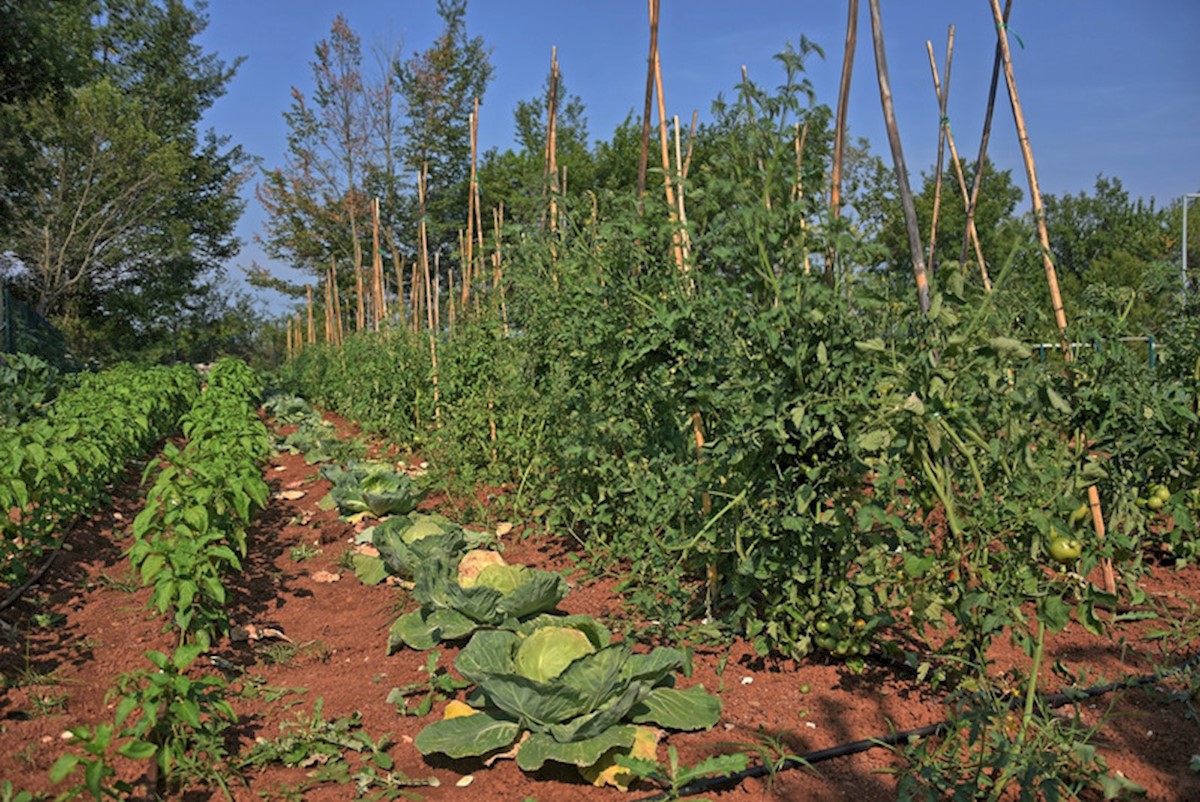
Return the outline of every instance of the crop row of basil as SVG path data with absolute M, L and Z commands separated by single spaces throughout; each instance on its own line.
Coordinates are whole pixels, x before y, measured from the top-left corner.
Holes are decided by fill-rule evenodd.
M 171 433 L 200 390 L 196 372 L 189 366 L 143 368 L 123 365 L 95 374 L 82 374 L 37 416 L 18 424 L 0 428 L 0 510 L 8 514 L 0 515 L 0 585 L 16 586 L 26 579 L 59 534 L 75 518 L 106 500 L 109 486 L 118 479 L 129 461 L 142 456 L 159 439 Z
M 90 793 L 96 800 L 132 792 L 132 786 L 116 777 L 111 752 L 130 759 L 150 761 L 157 795 L 191 781 L 225 786 L 231 773 L 225 745 L 227 730 L 237 719 L 228 701 L 226 679 L 192 670 L 197 660 L 229 626 L 223 577 L 239 569 L 246 554 L 246 527 L 267 501 L 268 489 L 261 468 L 270 448 L 269 433 L 255 410 L 263 389 L 260 377 L 242 361 L 229 359 L 218 362 L 210 371 L 205 388 L 178 422 L 187 441 L 182 447 L 166 444 L 161 459 L 147 466 L 143 480 L 157 472 L 143 508 L 132 524 L 134 540 L 128 556 L 144 584 L 153 586 L 149 607 L 168 615 L 179 636 L 179 645 L 170 653 L 147 651 L 150 667 L 119 676 L 114 690 L 118 698 L 113 722 L 72 729 L 73 741 L 83 750 L 62 755 L 49 772 L 52 780 L 60 783 L 78 772 L 83 774 L 68 796 Z

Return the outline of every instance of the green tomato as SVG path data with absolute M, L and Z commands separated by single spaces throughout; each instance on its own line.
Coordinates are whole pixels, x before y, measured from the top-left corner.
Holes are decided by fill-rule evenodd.
M 1069 521 L 1072 526 L 1077 526 L 1083 524 L 1089 515 L 1090 511 L 1089 505 L 1085 502 L 1075 509 L 1070 516 Z
M 1148 499 L 1146 505 L 1150 510 L 1159 511 L 1164 507 L 1166 500 L 1157 494 Z
M 818 633 L 823 634 L 827 634 L 830 630 L 830 625 L 828 621 L 822 620 L 818 621 L 815 627 Z
M 1164 504 L 1171 498 L 1171 493 L 1168 487 L 1160 484 L 1154 487 L 1152 498 L 1161 500 Z
M 1082 545 L 1079 540 L 1073 537 L 1056 537 L 1049 543 L 1049 552 L 1052 559 L 1061 564 L 1070 564 L 1078 560 L 1082 552 Z

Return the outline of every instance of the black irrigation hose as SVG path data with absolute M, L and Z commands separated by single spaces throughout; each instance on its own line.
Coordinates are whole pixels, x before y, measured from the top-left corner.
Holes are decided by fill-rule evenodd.
M 0 602 L 0 612 L 6 610 L 18 601 L 26 591 L 41 579 L 51 566 L 67 539 L 81 520 L 77 517 L 69 526 L 41 566 L 7 597 Z M 0 625 L 8 629 L 13 627 L 6 622 L 0 620 Z
M 695 780 L 681 787 L 673 797 L 664 792 L 639 799 L 634 802 L 660 802 L 669 798 L 681 798 L 734 787 L 747 779 L 761 777 L 785 770 L 805 767 L 828 760 L 866 751 L 873 748 L 894 746 L 910 739 L 937 735 L 951 725 L 948 719 L 938 723 L 874 738 L 859 740 L 785 759 L 775 766 L 756 765 L 732 774 Z M 1173 668 L 1081 690 L 1047 695 L 1041 698 L 1043 705 L 1051 709 L 1061 707 L 1069 703 L 1104 695 L 1115 690 L 1135 688 L 1156 683 L 1169 676 L 1200 665 L 1200 651 Z M 1009 704 L 1015 708 L 1023 704 L 1023 699 L 1016 697 Z

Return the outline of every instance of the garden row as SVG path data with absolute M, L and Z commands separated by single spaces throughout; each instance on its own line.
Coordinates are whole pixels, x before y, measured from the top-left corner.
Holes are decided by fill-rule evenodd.
M 14 588 L 26 580 L 56 541 L 55 535 L 65 533 L 76 516 L 91 510 L 106 499 L 107 488 L 118 479 L 130 461 L 143 456 L 157 441 L 178 429 L 180 415 L 187 410 L 200 389 L 197 374 L 190 366 L 140 368 L 124 365 L 95 374 L 82 374 L 37 413 L 18 423 L 0 428 L 0 509 L 8 514 L 0 517 L 0 586 Z
M 81 772 L 68 794 L 90 793 L 94 799 L 133 792 L 133 786 L 117 777 L 114 757 L 146 762 L 154 795 L 198 779 L 225 787 L 226 733 L 237 719 L 227 697 L 227 682 L 222 676 L 196 672 L 197 660 L 229 627 L 224 580 L 239 568 L 246 553 L 246 529 L 255 513 L 267 504 L 268 490 L 261 471 L 271 443 L 257 410 L 262 380 L 243 362 L 223 359 L 211 369 L 205 387 L 179 421 L 186 444 L 165 444 L 161 460 L 147 465 L 143 481 L 154 475 L 143 509 L 133 521 L 129 560 L 144 584 L 152 588 L 148 606 L 170 619 L 165 626 L 176 634 L 178 646 L 169 654 L 154 650 L 144 653 L 151 666 L 120 675 L 112 691 L 117 700 L 112 722 L 73 728 L 71 741 L 83 751 L 62 755 L 51 769 L 51 779 L 58 784 Z

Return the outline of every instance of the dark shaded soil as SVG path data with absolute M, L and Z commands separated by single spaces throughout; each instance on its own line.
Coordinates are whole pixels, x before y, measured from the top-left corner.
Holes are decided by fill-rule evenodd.
M 479 762 L 423 758 L 410 742 L 425 724 L 440 714 L 440 704 L 426 718 L 402 717 L 386 698 L 391 688 L 423 680 L 426 655 L 409 651 L 386 656 L 387 630 L 397 615 L 413 606 L 405 589 L 389 585 L 363 586 L 345 566 L 355 527 L 316 507 L 329 485 L 301 457 L 283 454 L 265 469 L 273 491 L 303 491 L 302 498 L 275 497 L 250 533 L 250 550 L 244 572 L 230 581 L 230 614 L 236 627 L 273 628 L 288 638 L 237 639 L 222 643 L 214 656 L 228 662 L 232 701 L 240 719 L 236 747 L 243 753 L 259 738 L 277 737 L 281 724 L 311 714 L 319 698 L 326 720 L 360 713 L 363 730 L 376 741 L 388 734 L 395 769 L 413 778 L 437 777 L 439 787 L 412 789 L 426 799 L 563 801 L 644 798 L 653 788 L 624 793 L 592 787 L 564 771 L 525 776 L 510 759 L 485 769 Z M 140 506 L 139 489 L 133 480 L 115 490 L 113 505 L 78 525 L 45 580 L 3 616 L 14 628 L 0 639 L 0 665 L 5 681 L 0 700 L 0 777 L 31 791 L 55 793 L 46 772 L 70 744 L 61 736 L 69 727 L 112 721 L 115 703 L 106 696 L 118 674 L 149 665 L 142 654 L 149 649 L 171 651 L 172 637 L 146 608 L 148 594 L 132 576 L 122 550 L 130 544 L 126 530 Z M 896 666 L 873 660 L 861 674 L 822 660 L 765 661 L 742 642 L 727 650 L 697 645 L 691 680 L 720 695 L 723 719 L 711 732 L 669 735 L 685 764 L 715 752 L 754 748 L 769 741 L 793 755 L 942 721 L 946 713 L 942 697 Z M 1191 757 L 1200 753 L 1200 725 L 1190 713 L 1185 686 L 1166 682 L 1142 689 L 1115 693 L 1081 704 L 1084 720 L 1100 728 L 1096 741 L 1111 767 L 1145 787 L 1151 800 L 1200 800 L 1200 775 L 1188 769 Z M 734 789 L 708 794 L 716 800 L 893 799 L 901 760 L 884 748 L 746 782 Z M 1104 639 L 1088 635 L 1076 623 L 1050 638 L 1042 687 L 1056 691 L 1055 660 L 1098 681 L 1151 672 L 1156 664 L 1179 662 L 1181 655 L 1164 654 L 1165 642 L 1185 653 L 1191 643 L 1147 639 L 1148 632 L 1166 625 L 1162 621 L 1118 623 Z M 565 571 L 574 587 L 560 608 L 610 619 L 625 615 L 614 579 L 587 580 L 577 571 L 563 542 L 543 535 L 521 539 L 519 525 L 502 539 L 508 561 Z M 270 768 L 248 772 L 245 785 L 230 777 L 235 800 L 281 799 L 340 800 L 354 797 L 352 788 L 331 784 L 298 792 L 309 769 Z M 1200 569 L 1160 570 L 1144 584 L 1151 596 L 1177 609 L 1200 588 Z M 1004 643 L 994 651 L 997 673 L 1028 666 L 1027 657 Z M 188 800 L 221 799 L 219 790 L 196 788 L 183 795 Z M 136 782 L 146 767 L 120 763 L 123 778 Z M 444 648 L 440 665 L 450 665 L 457 650 Z

